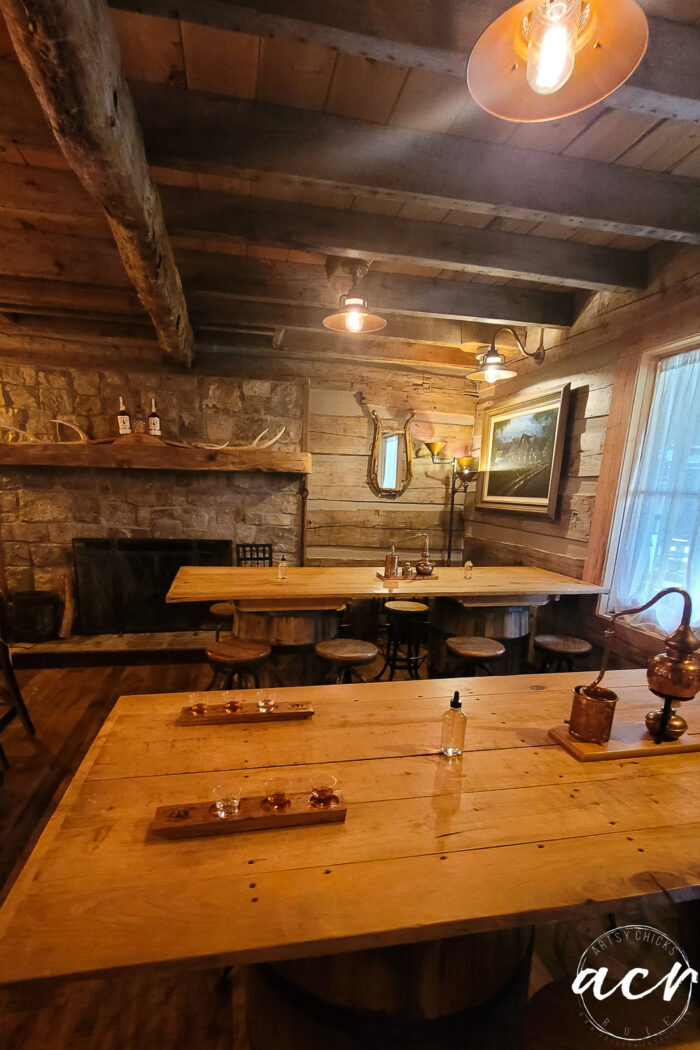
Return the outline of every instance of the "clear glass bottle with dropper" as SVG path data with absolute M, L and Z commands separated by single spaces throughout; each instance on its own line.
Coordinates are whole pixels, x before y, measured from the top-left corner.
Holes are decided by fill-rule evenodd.
M 467 720 L 462 708 L 459 692 L 455 692 L 448 709 L 442 717 L 441 753 L 450 758 L 460 756 L 463 750 Z

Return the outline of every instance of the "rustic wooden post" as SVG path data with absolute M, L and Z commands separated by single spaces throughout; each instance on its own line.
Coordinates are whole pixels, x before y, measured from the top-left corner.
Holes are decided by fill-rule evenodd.
M 103 0 L 0 0 L 13 45 L 61 148 L 85 188 L 102 204 L 127 272 L 152 319 L 162 348 L 181 364 L 192 364 L 193 338 L 181 283 L 165 225 L 159 194 L 151 176 L 131 95 L 121 73 L 119 46 Z

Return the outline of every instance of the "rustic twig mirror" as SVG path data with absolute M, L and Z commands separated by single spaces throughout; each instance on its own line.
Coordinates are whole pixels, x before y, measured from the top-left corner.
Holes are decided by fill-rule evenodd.
M 369 477 L 371 485 L 377 495 L 387 498 L 396 498 L 404 493 L 413 478 L 413 450 L 409 427 L 415 413 L 411 412 L 402 427 L 398 429 L 382 420 L 374 409 L 369 407 L 374 423 L 374 434 L 371 451 Z

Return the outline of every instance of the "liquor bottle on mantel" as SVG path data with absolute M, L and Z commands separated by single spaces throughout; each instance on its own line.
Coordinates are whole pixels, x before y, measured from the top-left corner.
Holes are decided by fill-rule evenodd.
M 118 431 L 120 435 L 127 435 L 131 433 L 131 424 L 129 415 L 126 410 L 124 400 L 121 395 L 119 398 L 119 409 L 117 417 L 118 423 Z
M 141 404 L 139 404 L 133 426 L 133 430 L 134 434 L 146 434 L 146 423 L 145 423 L 143 410 Z
M 151 411 L 147 418 L 148 432 L 151 436 L 160 437 L 162 432 L 161 429 L 161 420 L 156 408 L 155 396 L 151 398 Z

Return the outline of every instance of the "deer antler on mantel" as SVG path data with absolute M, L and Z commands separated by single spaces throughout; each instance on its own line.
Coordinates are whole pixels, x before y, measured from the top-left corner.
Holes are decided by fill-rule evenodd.
M 60 441 L 60 433 L 59 426 L 62 425 L 75 431 L 79 436 L 79 441 L 85 443 L 90 440 L 85 431 L 79 426 L 69 421 L 58 419 L 52 419 L 51 421 L 57 424 L 57 433 Z
M 27 442 L 37 443 L 41 443 L 40 439 L 37 438 L 26 431 L 14 425 L 8 424 L 0 423 L 0 429 L 10 431 L 18 434 L 25 438 Z

